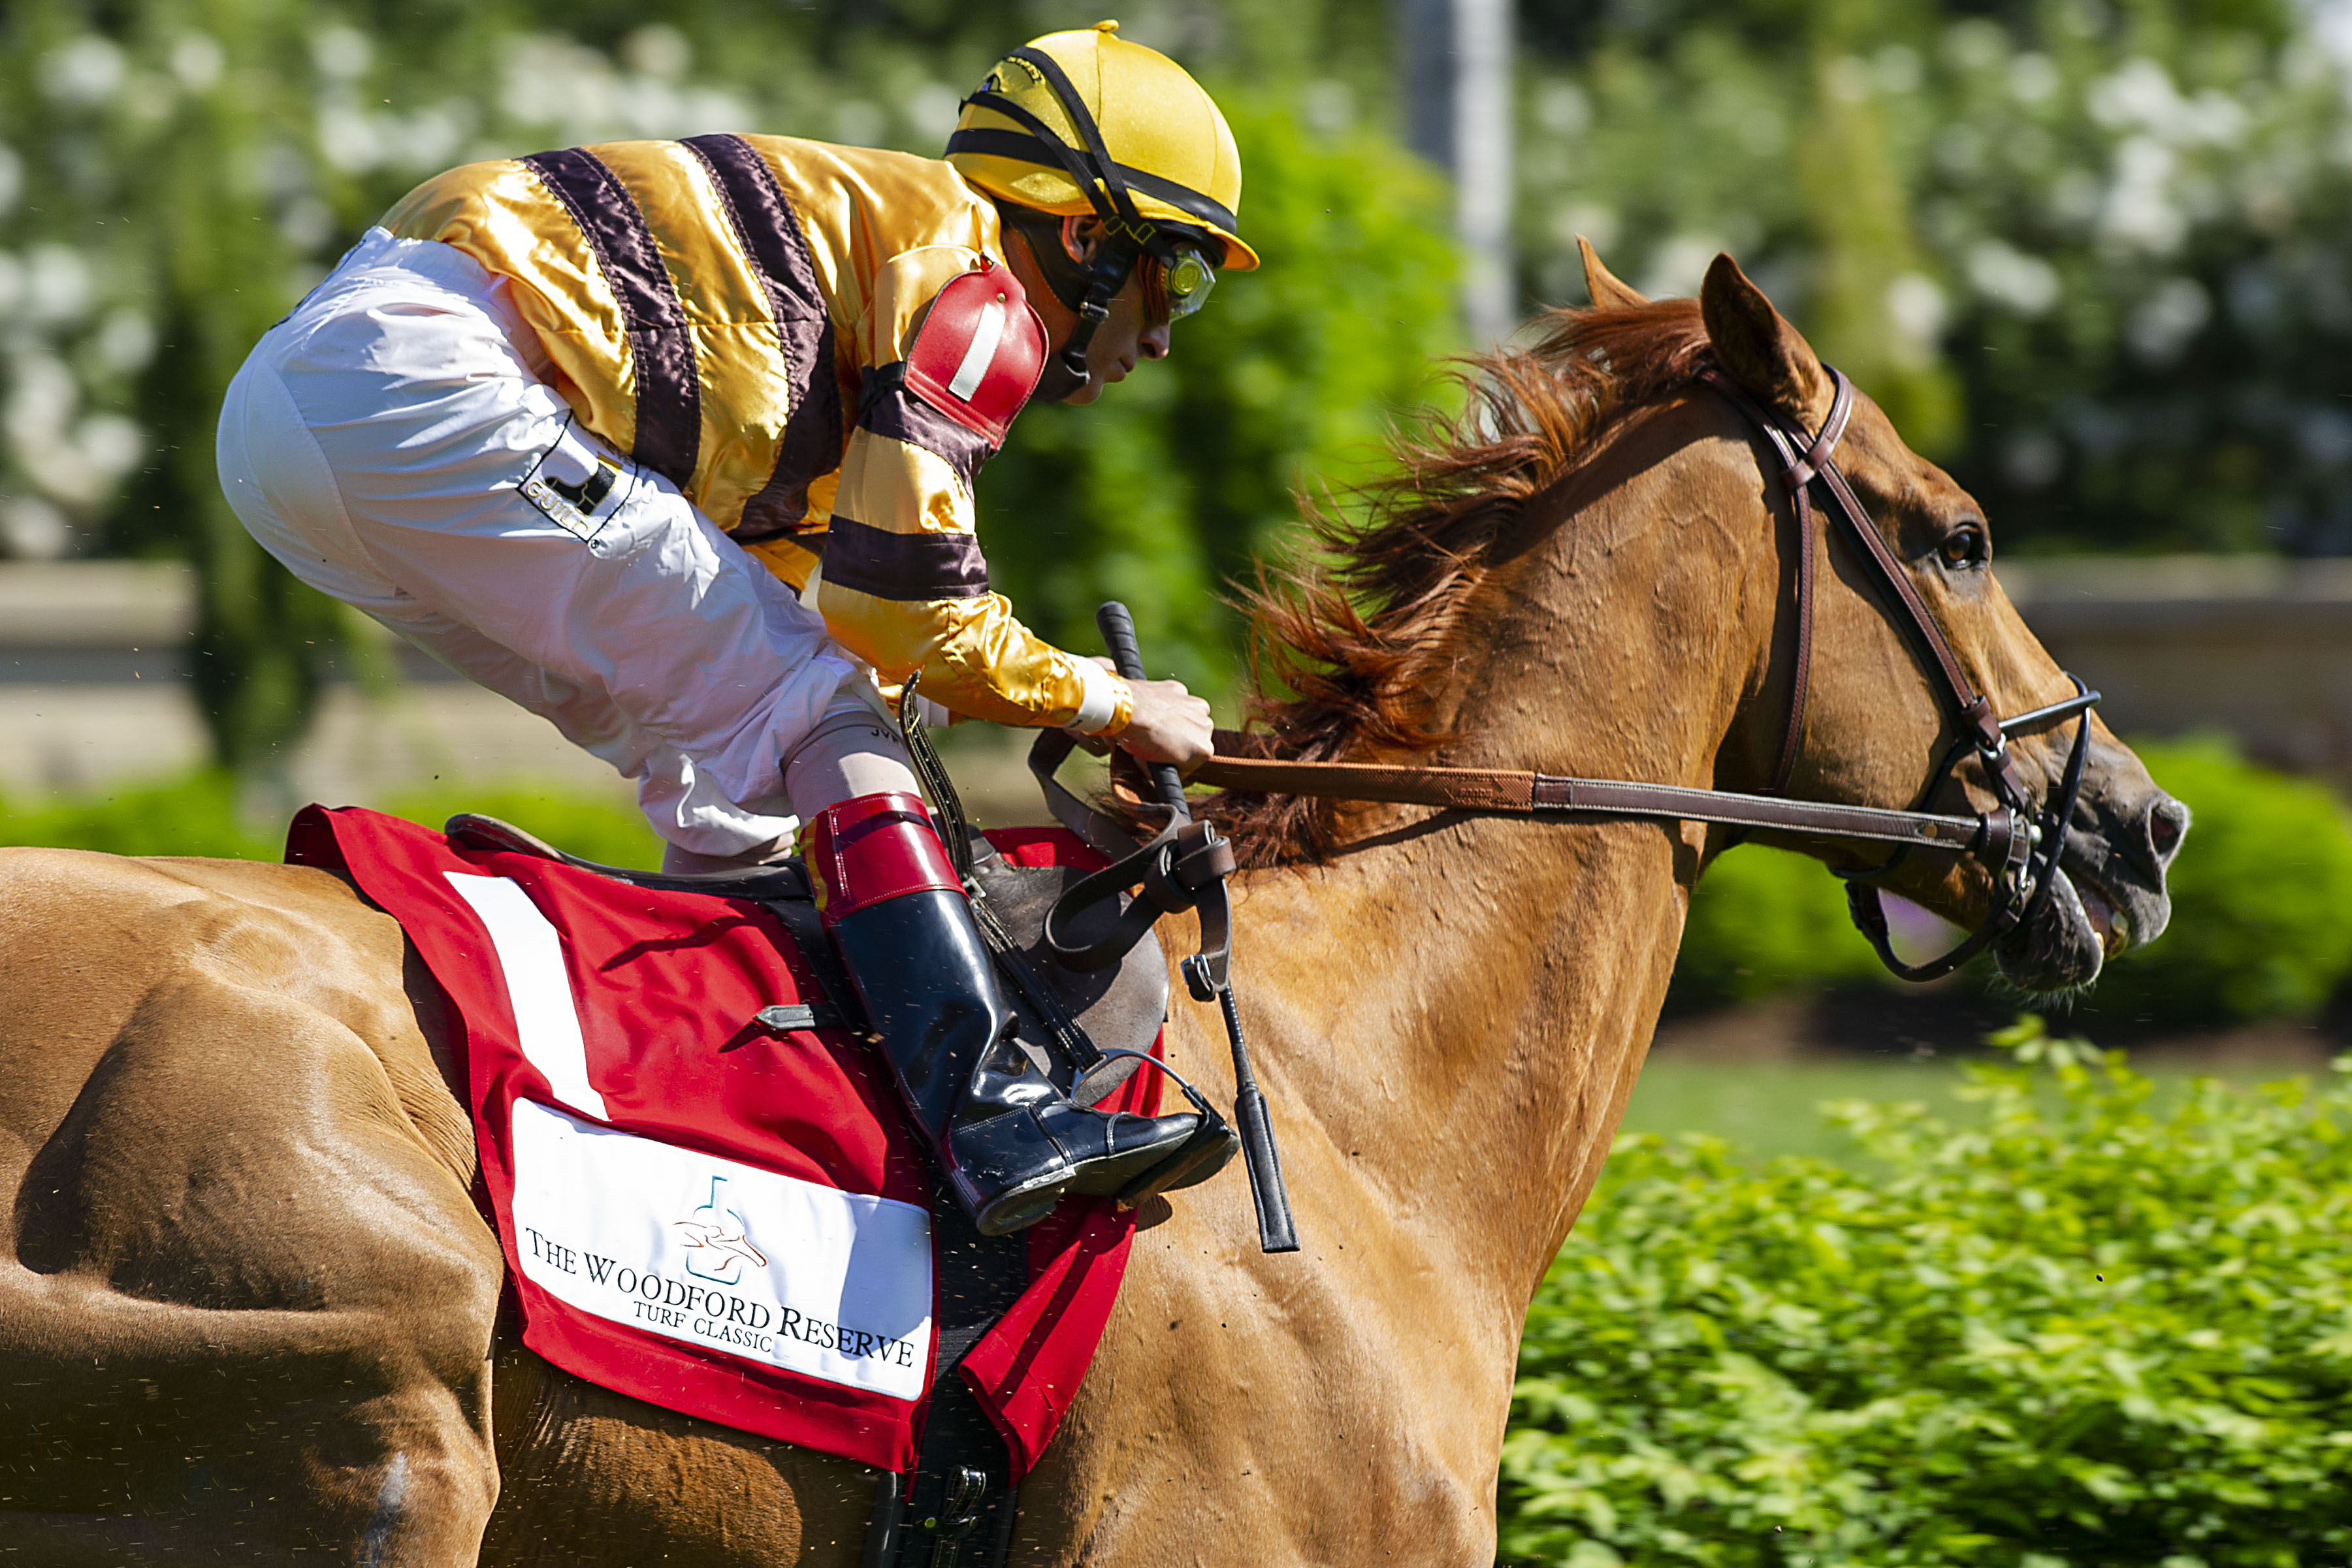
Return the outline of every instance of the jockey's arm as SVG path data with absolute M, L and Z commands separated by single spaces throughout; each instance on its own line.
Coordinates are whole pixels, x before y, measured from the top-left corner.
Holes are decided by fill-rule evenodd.
M 943 415 L 898 379 L 870 367 L 843 463 L 819 578 L 817 605 L 835 638 L 893 682 L 919 670 L 922 694 L 958 714 L 1018 727 L 1065 727 L 1117 739 L 1141 754 L 1190 763 L 1207 754 L 1208 706 L 1174 682 L 1129 683 L 1097 662 L 1055 647 L 1024 626 L 1003 596 L 992 591 L 974 530 L 972 478 L 991 448 L 984 438 Z M 907 358 L 924 302 L 969 259 L 942 246 L 895 257 L 877 282 L 858 341 L 869 367 L 897 364 Z

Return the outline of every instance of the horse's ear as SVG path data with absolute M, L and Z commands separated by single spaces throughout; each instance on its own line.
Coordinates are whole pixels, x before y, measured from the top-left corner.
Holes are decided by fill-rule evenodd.
M 1593 307 L 1601 309 L 1629 308 L 1649 304 L 1647 298 L 1622 282 L 1603 265 L 1591 243 L 1580 235 L 1577 239 L 1589 293 Z
M 1707 272 L 1701 292 L 1702 313 L 1708 337 L 1723 369 L 1752 393 L 1812 429 L 1825 421 L 1834 395 L 1833 384 L 1811 349 L 1727 254 L 1719 254 Z

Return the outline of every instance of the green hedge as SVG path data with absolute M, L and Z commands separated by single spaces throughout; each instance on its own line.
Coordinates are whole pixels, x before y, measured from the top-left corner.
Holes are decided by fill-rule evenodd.
M 2079 1042 L 2053 1040 L 2032 1018 L 2001 1037 L 2022 1064 L 1971 1069 L 1979 1112 L 1949 1125 L 1912 1106 L 1850 1103 L 1831 1108 L 1864 1155 L 1864 1172 L 1795 1157 L 1748 1170 L 1715 1140 L 1628 1139 L 1540 1291 L 1528 1322 L 1500 1489 L 1504 1560 L 1568 1565 L 1965 1564 L 1969 1568 L 2340 1564 L 2352 1551 L 2352 1087 L 2338 1078 L 2310 1099 L 2299 1084 L 2246 1092 L 2200 1080 L 2162 1115 L 2150 1112 L 2148 1082 Z
M 2093 994 L 2102 1014 L 2190 1026 L 2314 1014 L 2352 973 L 2352 818 L 2332 790 L 2245 762 L 2221 739 L 2141 744 L 2135 748 L 2158 781 L 2191 807 L 2195 824 L 2171 873 L 2174 915 L 2166 935 L 2112 966 Z M 1705 873 L 1694 896 L 1671 997 L 1675 1008 L 1696 1009 L 1872 978 L 1880 974 L 1875 958 L 1847 920 L 1843 888 L 1816 862 L 1792 853 L 1745 846 L 1726 854 Z
M 0 843 L 84 849 L 127 855 L 184 855 L 274 860 L 283 857 L 284 828 L 251 822 L 240 816 L 236 783 L 226 771 L 212 770 L 157 780 L 89 796 L 47 801 L 0 799 Z M 505 782 L 481 786 L 453 785 L 409 792 L 387 800 L 385 810 L 436 828 L 457 811 L 471 811 L 503 818 L 573 853 L 610 863 L 645 867 L 658 866 L 662 848 L 637 810 L 609 797 L 520 782 Z
M 2137 747 L 2158 782 L 2191 806 L 2195 821 L 2172 873 L 2173 915 L 2165 936 L 2126 956 L 2101 981 L 2096 995 L 2102 1010 L 2200 1023 L 2313 1014 L 2352 972 L 2352 825 L 2341 799 L 2322 785 L 2277 774 L 2240 760 L 2223 740 Z

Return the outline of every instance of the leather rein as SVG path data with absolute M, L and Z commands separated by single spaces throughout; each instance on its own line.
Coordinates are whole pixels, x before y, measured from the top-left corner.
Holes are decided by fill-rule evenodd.
M 1946 976 L 2037 915 L 2052 897 L 2069 821 L 2079 798 L 2087 748 L 2089 710 L 2101 696 L 2070 674 L 2075 695 L 2002 720 L 1968 678 L 1949 643 L 1832 458 L 1854 407 L 1854 389 L 1843 373 L 1832 370 L 1836 393 L 1820 432 L 1812 433 L 1764 406 L 1721 371 L 1707 368 L 1698 379 L 1733 405 L 1767 439 L 1793 502 L 1796 533 L 1793 675 L 1789 716 L 1769 794 L 1757 795 L 1668 785 L 1547 775 L 1531 771 L 1212 757 L 1189 781 L 1246 792 L 1420 805 L 1482 813 L 1544 818 L 1693 821 L 1819 839 L 1863 840 L 1894 846 L 1885 859 L 1857 871 L 1832 871 L 1846 882 L 1851 916 L 1887 968 L 1904 979 L 1921 982 Z M 1824 513 L 1841 524 L 1917 653 L 1958 734 L 1909 810 L 1790 800 L 1783 796 L 1801 749 L 1810 680 L 1814 590 L 1812 490 L 1818 485 L 1830 498 Z M 1878 880 L 1919 847 L 1968 854 L 1983 863 L 1998 887 L 1994 906 L 1979 926 L 1949 952 L 1921 965 L 1906 964 L 1892 949 Z M 2036 812 L 2008 747 L 2011 736 L 2048 727 L 2074 717 L 2078 725 L 2059 788 Z M 1972 816 L 1937 814 L 1923 810 L 1971 752 L 1976 756 L 1999 803 Z

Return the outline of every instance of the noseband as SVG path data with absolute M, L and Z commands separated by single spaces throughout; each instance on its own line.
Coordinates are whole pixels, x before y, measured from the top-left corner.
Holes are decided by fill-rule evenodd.
M 2087 749 L 2088 712 L 2101 696 L 2071 674 L 2074 696 L 2001 720 L 1969 680 L 1945 635 L 1832 459 L 1855 402 L 1852 383 L 1832 369 L 1835 395 L 1821 430 L 1814 434 L 1767 409 L 1722 372 L 1708 368 L 1698 377 L 1758 428 L 1777 457 L 1796 513 L 1794 640 L 1790 707 L 1769 793 L 1759 795 L 1512 770 L 1213 757 L 1193 773 L 1192 781 L 1248 792 L 1423 805 L 1482 813 L 1563 819 L 1695 821 L 1824 840 L 1862 840 L 1894 846 L 1884 860 L 1843 873 L 1852 918 L 1886 967 L 1904 980 L 1927 981 L 1947 975 L 2041 913 L 2053 895 L 2068 823 L 2079 798 Z M 1842 525 L 1913 643 L 1958 734 L 1910 810 L 1790 800 L 1783 796 L 1801 750 L 1809 685 L 1814 592 L 1812 489 L 1817 485 L 1831 499 L 1825 513 Z M 1977 928 L 1952 950 L 1922 965 L 1907 965 L 1893 952 L 1878 882 L 1922 846 L 1966 854 L 1982 862 L 1996 885 L 1992 908 Z M 2010 737 L 2071 719 L 2078 723 L 2061 785 L 2036 812 L 2008 747 Z M 1083 835 L 1098 836 L 1105 821 L 1052 780 L 1052 768 L 1069 749 L 1049 730 L 1031 758 L 1055 813 Z M 1973 752 L 1998 802 L 1993 809 L 1967 817 L 1932 813 L 1925 808 Z M 1147 878 L 1149 850 L 1088 879 L 1088 902 L 1120 887 L 1143 887 L 1140 904 L 1171 910 L 1184 904 L 1155 897 Z

